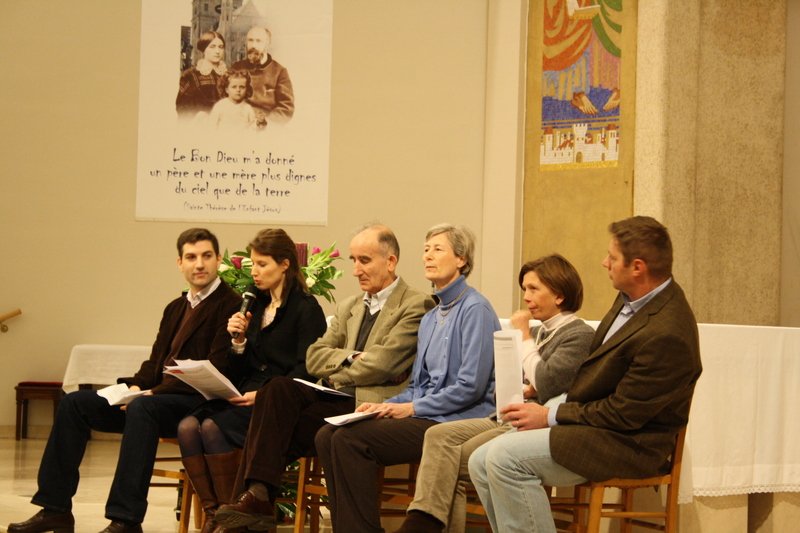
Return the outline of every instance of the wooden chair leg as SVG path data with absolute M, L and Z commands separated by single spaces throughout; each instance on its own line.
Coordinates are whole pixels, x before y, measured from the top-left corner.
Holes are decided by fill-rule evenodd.
M 623 511 L 627 512 L 633 510 L 633 506 L 634 490 L 626 489 L 622 489 L 621 500 L 623 507 Z M 621 533 L 632 533 L 633 529 L 633 524 L 631 520 L 627 518 L 623 518 L 621 526 Z
M 679 512 L 677 498 L 678 500 L 678 487 L 673 483 L 668 486 L 667 493 L 665 527 L 665 533 L 678 533 L 677 525 Z
M 599 533 L 599 529 L 604 495 L 604 489 L 601 487 L 591 488 L 589 505 L 589 509 L 587 527 L 587 533 Z
M 303 533 L 306 517 L 306 499 L 304 495 L 307 482 L 308 460 L 305 456 L 298 460 L 298 471 L 297 492 L 295 510 L 294 533 Z
M 191 508 L 193 493 L 193 488 L 187 474 L 184 474 L 184 478 L 182 482 L 182 491 L 179 526 L 179 533 L 188 533 L 191 512 Z

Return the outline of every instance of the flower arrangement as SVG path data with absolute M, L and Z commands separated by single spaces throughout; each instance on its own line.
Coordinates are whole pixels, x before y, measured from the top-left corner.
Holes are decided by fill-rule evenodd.
M 298 257 L 302 274 L 305 278 L 310 293 L 324 298 L 329 302 L 335 302 L 333 291 L 335 287 L 332 282 L 342 276 L 342 271 L 333 266 L 333 261 L 341 259 L 339 250 L 335 248 L 335 243 L 323 250 L 318 247 L 312 248 L 311 253 L 305 262 L 304 257 L 307 249 L 305 244 L 298 243 Z M 249 248 L 243 251 L 237 251 L 231 254 L 226 250 L 218 271 L 220 278 L 241 295 L 253 282 L 251 271 L 252 267 Z
M 218 270 L 219 277 L 238 293 L 242 294 L 253 282 L 251 271 L 252 269 L 252 261 L 249 256 L 249 251 L 237 251 L 231 256 L 226 248 L 221 264 Z
M 329 302 L 335 302 L 332 291 L 336 288 L 331 282 L 341 277 L 343 273 L 332 264 L 334 260 L 341 259 L 339 250 L 335 248 L 335 242 L 332 245 L 323 250 L 318 247 L 313 247 L 306 266 L 301 266 L 301 270 L 306 279 L 306 283 L 311 293 L 323 297 Z

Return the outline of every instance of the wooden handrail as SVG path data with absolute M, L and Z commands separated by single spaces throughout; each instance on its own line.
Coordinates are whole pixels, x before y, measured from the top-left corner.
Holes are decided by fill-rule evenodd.
M 6 320 L 22 314 L 22 310 L 18 308 L 4 314 L 0 315 L 0 322 L 4 322 Z
M 8 331 L 8 326 L 4 325 L 4 321 L 17 316 L 21 315 L 22 313 L 21 309 L 18 308 L 8 312 L 0 315 L 0 332 L 4 332 Z

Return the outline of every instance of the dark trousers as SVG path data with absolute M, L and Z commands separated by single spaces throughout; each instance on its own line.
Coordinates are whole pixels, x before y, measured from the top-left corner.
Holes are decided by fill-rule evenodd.
M 352 412 L 354 408 L 354 398 L 324 393 L 286 377 L 275 377 L 258 391 L 243 453 L 243 460 L 239 468 L 235 493 L 239 493 L 245 489 L 248 481 L 258 481 L 273 487 L 279 487 L 286 465 L 298 458 L 315 454 L 314 438 L 319 428 L 326 424 L 323 418 Z
M 438 422 L 419 418 L 379 419 L 366 420 L 343 426 L 325 425 L 316 435 L 316 447 L 326 480 L 334 533 L 383 533 L 380 522 L 378 491 L 378 471 L 380 467 L 420 461 L 425 431 Z
M 32 499 L 32 503 L 53 510 L 63 512 L 70 511 L 79 480 L 79 467 L 92 429 L 105 432 L 123 433 L 117 466 L 106 506 L 106 518 L 142 523 L 147 507 L 147 495 L 159 437 L 175 437 L 178 422 L 204 400 L 200 395 L 165 394 L 139 397 L 130 403 L 124 412 L 117 406 L 110 406 L 106 400 L 90 390 L 80 390 L 66 395 L 60 404 L 41 462 L 38 477 L 38 490 Z

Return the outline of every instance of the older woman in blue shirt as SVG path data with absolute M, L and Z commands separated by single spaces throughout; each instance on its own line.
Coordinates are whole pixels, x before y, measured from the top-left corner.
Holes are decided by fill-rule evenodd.
M 325 473 L 334 532 L 359 533 L 382 532 L 378 503 L 378 469 L 383 466 L 420 461 L 425 430 L 440 422 L 487 416 L 494 411 L 493 332 L 500 329 L 498 318 L 487 299 L 465 282 L 473 267 L 474 239 L 470 231 L 464 227 L 442 224 L 433 227 L 427 233 L 423 256 L 426 278 L 433 284 L 438 305 L 423 317 L 419 329 L 417 355 L 408 387 L 403 392 L 381 404 L 364 403 L 356 411 L 375 413 L 376 418 L 341 427 L 328 425 L 318 432 L 315 440 L 317 452 Z

